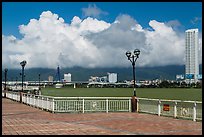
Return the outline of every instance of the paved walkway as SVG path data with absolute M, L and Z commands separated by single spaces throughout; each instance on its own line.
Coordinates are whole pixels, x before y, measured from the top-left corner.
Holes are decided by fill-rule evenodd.
M 136 113 L 123 112 L 107 113 L 84 113 L 86 114 L 78 113 L 52 113 L 41 110 L 27 105 L 16 102 L 8 99 L 2 98 L 2 134 L 5 135 L 61 135 L 61 134 L 68 135 L 105 135 L 132 135 L 130 134 L 139 135 L 190 135 L 202 135 L 202 122 L 194 122 L 190 120 L 184 120 L 176 119 L 168 117 L 160 117 L 156 115 Z

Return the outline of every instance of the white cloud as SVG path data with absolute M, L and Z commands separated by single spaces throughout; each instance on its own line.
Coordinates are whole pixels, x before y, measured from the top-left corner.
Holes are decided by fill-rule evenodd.
M 100 18 L 101 15 L 107 15 L 108 13 L 104 11 L 103 11 L 94 4 L 92 5 L 93 4 L 89 4 L 88 8 L 82 8 L 83 16 L 87 17 L 91 17 L 89 16 L 93 17 Z
M 150 31 L 146 30 L 145 33 L 147 38 L 146 43 L 149 47 L 151 50 L 145 58 L 143 58 L 143 62 L 142 60 L 143 65 L 147 65 L 154 66 L 155 64 L 166 65 L 180 64 L 184 64 L 184 63 L 185 43 L 184 38 L 178 36 L 174 30 L 170 27 L 163 23 L 159 22 L 155 21 L 157 20 L 153 20 L 149 22 L 150 28 L 151 26 L 154 31 Z
M 173 28 L 166 23 L 159 22 L 155 20 L 151 20 L 149 24 L 152 30 L 146 29 L 134 19 L 128 15 L 119 15 L 113 23 L 109 23 L 95 18 L 88 17 L 83 20 L 76 16 L 73 17 L 70 24 L 64 22 L 64 19 L 49 11 L 46 11 L 41 14 L 39 19 L 31 19 L 29 23 L 19 26 L 20 33 L 23 35 L 23 39 L 18 39 L 13 36 L 8 36 L 2 35 L 2 66 L 10 68 L 20 68 L 19 63 L 23 60 L 27 61 L 26 68 L 38 67 L 55 68 L 59 65 L 62 67 L 71 67 L 75 66 L 88 67 L 126 67 L 131 65 L 124 54 L 128 50 L 132 51 L 137 48 L 141 50 L 141 53 L 136 65 L 139 66 L 155 66 L 177 64 L 184 64 L 185 48 L 185 44 L 184 31 L 182 35 L 178 34 Z M 201 45 L 200 47 L 201 56 L 202 58 Z M 200 44 L 202 40 L 200 37 Z
M 166 23 L 168 26 L 175 27 L 181 26 L 181 23 L 177 20 L 171 20 Z
M 192 24 L 197 24 L 202 22 L 202 17 L 194 17 L 191 21 Z

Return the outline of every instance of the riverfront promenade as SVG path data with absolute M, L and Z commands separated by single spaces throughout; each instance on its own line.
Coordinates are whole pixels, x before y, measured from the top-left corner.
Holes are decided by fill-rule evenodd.
M 126 112 L 102 113 L 53 113 L 47 112 L 40 109 L 36 108 L 8 99 L 2 98 L 2 135 L 202 135 L 202 122 L 195 122 L 191 120 L 187 120 L 175 119 L 171 117 L 167 117 L 148 114 Z

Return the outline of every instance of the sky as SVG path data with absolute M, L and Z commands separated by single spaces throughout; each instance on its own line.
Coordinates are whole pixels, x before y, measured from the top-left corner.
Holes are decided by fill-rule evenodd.
M 27 61 L 26 68 L 55 68 L 59 65 L 61 67 L 71 67 L 78 66 L 87 68 L 104 67 L 130 67 L 131 63 L 127 60 L 126 51 L 133 51 L 138 48 L 141 52 L 135 66 L 146 67 L 173 65 L 185 65 L 185 30 L 195 28 L 199 28 L 199 64 L 202 63 L 202 2 L 2 2 L 2 68 L 20 68 L 19 63 L 23 60 Z

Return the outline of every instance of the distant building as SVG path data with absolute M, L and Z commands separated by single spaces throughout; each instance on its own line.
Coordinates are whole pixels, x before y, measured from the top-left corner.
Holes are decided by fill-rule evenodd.
M 100 82 L 107 82 L 107 76 L 102 76 L 104 77 L 100 77 Z
M 107 82 L 112 83 L 116 83 L 117 81 L 117 73 L 108 73 L 108 76 L 104 76 L 100 77 L 96 76 L 91 76 L 89 80 L 89 82 L 105 82 L 106 83 Z
M 99 77 L 93 76 L 91 76 L 89 80 L 89 82 L 97 82 L 98 78 Z
M 180 80 L 184 80 L 185 79 L 184 75 L 176 75 L 176 79 L 177 81 Z
M 71 82 L 71 74 L 69 72 L 68 74 L 64 74 L 64 82 Z
M 49 82 L 53 82 L 53 76 L 48 76 L 48 80 Z
M 202 74 L 199 74 L 198 76 L 198 80 L 202 80 Z
M 186 30 L 185 35 L 186 35 L 185 42 L 185 60 L 186 58 L 185 67 L 185 78 L 187 83 L 192 83 L 192 82 L 196 83 L 198 80 L 199 69 L 198 56 L 198 44 L 199 46 L 198 37 L 198 29 L 188 29 L 190 30 Z
M 117 73 L 108 73 L 108 82 L 111 83 L 116 83 L 117 81 Z
M 107 82 L 107 76 L 98 77 L 96 76 L 91 76 L 91 79 L 90 77 L 89 82 Z

